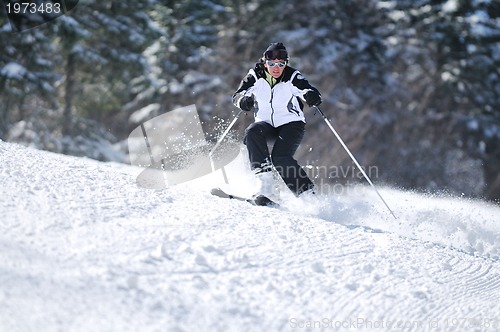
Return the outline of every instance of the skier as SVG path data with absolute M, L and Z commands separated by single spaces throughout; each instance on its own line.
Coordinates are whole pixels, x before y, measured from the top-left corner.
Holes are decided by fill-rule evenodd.
M 272 166 L 276 169 L 289 189 L 297 196 L 305 192 L 313 192 L 314 185 L 305 172 L 293 157 L 302 140 L 305 129 L 305 119 L 303 111 L 303 100 L 311 107 L 320 105 L 322 101 L 321 95 L 317 89 L 310 85 L 304 76 L 297 70 L 288 66 L 289 58 L 287 50 L 283 43 L 277 42 L 269 45 L 259 62 L 248 73 L 233 96 L 233 103 L 242 110 L 248 112 L 254 112 L 255 120 L 246 130 L 244 140 L 248 150 L 250 166 L 258 180 L 258 188 L 255 196 L 262 195 L 271 199 L 275 198 L 274 185 L 274 178 L 272 174 Z M 271 154 L 266 143 L 274 140 Z

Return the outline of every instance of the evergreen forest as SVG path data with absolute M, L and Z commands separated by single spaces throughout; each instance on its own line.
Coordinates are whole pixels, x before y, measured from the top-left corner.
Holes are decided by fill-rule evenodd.
M 81 0 L 70 11 L 56 19 L 30 29 L 16 32 L 3 5 L 0 12 L 0 139 L 51 151 L 109 161 L 127 162 L 127 137 L 141 122 L 180 107 L 195 104 L 209 140 L 215 140 L 238 112 L 231 99 L 241 80 L 271 42 L 282 41 L 288 49 L 291 66 L 299 70 L 323 94 L 321 108 L 362 165 L 377 168 L 371 175 L 375 183 L 428 192 L 441 192 L 498 201 L 500 197 L 500 0 L 311 0 L 307 1 L 221 0 L 113 0 L 107 1 Z M 317 113 L 306 107 L 307 132 L 296 158 L 312 172 L 323 167 L 346 170 L 354 164 Z M 364 182 L 357 174 L 314 174 L 339 183 Z M 245 128 L 253 121 L 251 113 L 238 119 L 234 132 L 241 139 Z

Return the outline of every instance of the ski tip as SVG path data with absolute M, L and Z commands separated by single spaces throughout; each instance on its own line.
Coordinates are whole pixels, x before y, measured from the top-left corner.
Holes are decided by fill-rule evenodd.
M 259 195 L 253 198 L 253 200 L 254 204 L 258 206 L 278 207 L 279 207 L 279 204 L 273 201 L 267 197 L 263 195 Z
M 210 191 L 212 195 L 222 198 L 227 198 L 242 201 L 244 201 L 253 204 L 251 205 L 262 206 L 273 207 L 278 208 L 280 205 L 267 197 L 263 195 L 260 195 L 249 198 L 242 197 L 226 193 L 225 191 L 219 188 L 214 188 L 210 190 Z
M 223 191 L 219 188 L 212 188 L 210 191 L 210 193 L 214 195 L 214 194 L 218 194 L 222 192 Z
M 229 195 L 221 189 L 217 187 L 210 190 L 210 193 L 213 195 L 224 198 L 230 198 L 230 195 Z

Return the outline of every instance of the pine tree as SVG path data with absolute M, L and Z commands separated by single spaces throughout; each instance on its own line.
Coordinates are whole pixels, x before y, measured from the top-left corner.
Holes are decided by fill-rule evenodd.
M 500 148 L 486 137 L 494 132 L 495 142 L 500 138 L 499 113 L 500 101 L 499 49 L 500 26 L 498 19 L 500 6 L 496 2 L 482 1 L 475 2 L 463 1 L 419 1 L 417 5 L 412 1 L 386 1 L 391 10 L 395 29 L 392 37 L 396 42 L 392 59 L 399 72 L 408 72 L 398 80 L 407 96 L 399 100 L 406 101 L 407 111 L 400 115 L 414 120 L 401 127 L 400 138 L 408 137 L 406 147 L 407 155 L 414 155 L 416 159 L 405 162 L 417 166 L 420 175 L 414 186 L 424 187 L 433 180 L 439 187 L 447 187 L 453 190 L 461 190 L 460 187 L 468 186 L 469 194 L 482 195 L 481 183 L 491 187 L 498 177 L 499 154 Z M 449 171 L 462 163 L 469 173 L 457 174 Z M 500 194 L 500 184 L 498 184 L 493 195 L 490 187 L 485 193 L 490 198 L 498 198 Z M 485 150 L 479 147 L 487 141 L 491 142 Z M 471 178 L 468 184 L 461 183 L 463 178 Z M 485 179 L 481 179 L 481 164 Z M 401 174 L 406 178 L 411 178 L 409 174 Z M 490 128 L 497 122 L 496 129 Z M 474 182 L 479 185 L 473 190 Z M 485 133 L 488 126 L 490 134 Z
M 65 118 L 69 120 L 75 106 L 78 113 L 93 119 L 100 121 L 114 117 L 127 99 L 133 98 L 134 90 L 132 83 L 136 78 L 147 74 L 149 69 L 143 53 L 159 35 L 159 29 L 153 22 L 150 15 L 156 2 L 152 1 L 124 1 L 114 2 L 94 2 L 75 8 L 69 17 L 59 21 L 56 31 L 63 36 L 58 43 L 65 58 L 64 74 L 65 78 Z M 93 98 L 87 98 L 90 93 Z M 76 95 L 75 91 L 82 91 Z
M 44 33 L 45 29 L 33 29 L 17 33 L 12 32 L 9 24 L 4 20 L 1 29 L 0 47 L 3 51 L 0 54 L 0 137 L 4 139 L 10 124 L 30 116 L 46 107 L 58 108 L 58 104 L 55 83 L 59 77 L 55 69 L 59 59 L 49 37 Z

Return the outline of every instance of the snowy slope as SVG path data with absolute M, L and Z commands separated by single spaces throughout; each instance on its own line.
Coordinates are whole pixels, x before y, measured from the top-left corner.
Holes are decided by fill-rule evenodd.
M 380 190 L 400 219 L 394 221 L 369 188 L 356 188 L 342 196 L 322 196 L 312 199 L 289 199 L 284 211 L 217 198 L 208 194 L 208 188 L 221 179 L 219 174 L 159 191 L 141 189 L 134 184 L 140 170 L 123 165 L 102 163 L 29 149 L 0 141 L 0 331 L 288 331 L 315 330 L 500 331 L 500 208 L 489 204 L 459 199 L 430 197 L 389 189 Z M 229 169 L 230 178 L 243 175 Z

